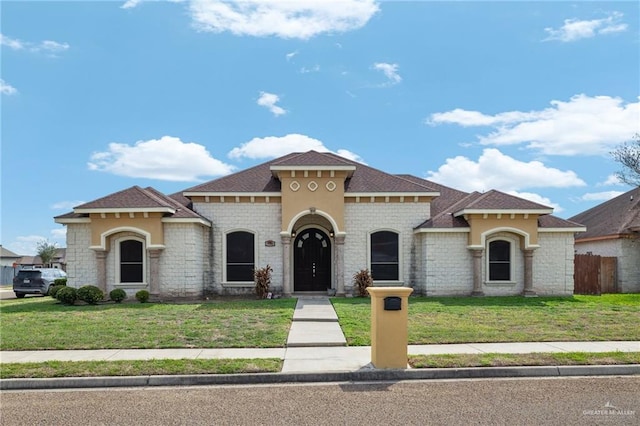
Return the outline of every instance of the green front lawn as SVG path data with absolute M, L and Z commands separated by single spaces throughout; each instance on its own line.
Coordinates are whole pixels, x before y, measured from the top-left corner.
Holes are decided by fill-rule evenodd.
M 66 306 L 49 297 L 1 301 L 0 306 L 0 322 L 2 329 L 0 336 L 0 349 L 7 350 L 134 348 L 184 348 L 283 347 L 286 343 L 296 299 L 259 300 L 189 303 L 136 303 Z
M 599 296 L 548 297 L 527 298 L 523 297 L 447 297 L 437 298 L 413 297 L 409 299 L 409 344 L 428 344 L 486 342 L 566 341 L 640 340 L 640 294 L 614 294 Z M 349 346 L 370 345 L 370 300 L 366 298 L 333 298 L 332 302 L 338 315 Z
M 281 347 L 285 345 L 296 301 L 292 299 L 200 302 L 188 303 L 135 303 L 65 306 L 48 297 L 0 301 L 0 346 L 2 350 L 160 348 Z M 409 299 L 409 344 L 488 342 L 640 340 L 640 294 L 526 298 L 522 297 L 448 298 L 432 298 L 414 297 Z M 370 345 L 370 300 L 366 298 L 332 298 L 333 303 L 349 346 Z

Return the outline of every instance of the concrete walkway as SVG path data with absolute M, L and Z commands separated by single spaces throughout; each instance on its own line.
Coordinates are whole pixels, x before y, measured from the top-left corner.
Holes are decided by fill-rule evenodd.
M 295 310 L 286 348 L 252 349 L 248 348 L 210 349 L 121 349 L 75 350 L 19 351 L 0 351 L 0 363 L 16 363 L 54 361 L 98 361 L 168 359 L 278 358 L 284 360 L 282 373 L 317 373 L 354 372 L 370 368 L 371 347 L 347 347 L 345 337 L 339 326 L 337 316 L 328 298 L 299 298 Z M 640 352 L 640 341 L 603 341 L 599 342 L 541 342 L 408 345 L 408 355 L 449 354 L 514 353 L 558 352 Z

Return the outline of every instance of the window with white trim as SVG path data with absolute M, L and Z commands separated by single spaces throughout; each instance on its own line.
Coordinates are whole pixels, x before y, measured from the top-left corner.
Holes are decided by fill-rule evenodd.
M 253 277 L 255 266 L 255 238 L 253 233 L 245 231 L 237 231 L 226 234 L 226 281 L 231 282 L 251 282 L 255 279 Z
M 127 239 L 119 242 L 119 256 L 120 278 L 120 283 L 144 283 L 144 242 L 134 239 Z
M 500 239 L 489 242 L 488 249 L 489 250 L 488 257 L 488 271 L 489 281 L 511 281 L 511 265 L 512 261 L 511 256 L 512 249 L 511 247 L 512 243 L 509 241 Z
M 399 281 L 399 237 L 398 233 L 391 231 L 379 231 L 370 234 L 370 260 L 371 274 L 374 281 Z

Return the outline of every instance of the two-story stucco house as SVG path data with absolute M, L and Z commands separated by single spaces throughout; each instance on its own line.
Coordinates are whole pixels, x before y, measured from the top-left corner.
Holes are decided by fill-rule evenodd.
M 552 216 L 551 208 L 494 190 L 483 193 L 466 193 L 409 175 L 393 175 L 333 154 L 312 151 L 292 154 L 167 196 L 151 188 L 133 187 L 78 206 L 70 213 L 55 218 L 56 222 L 67 225 L 67 268 L 69 285 L 97 284 L 107 291 L 120 287 L 131 293 L 144 288 L 157 298 L 200 297 L 205 295 L 249 293 L 253 291 L 253 269 L 271 265 L 273 290 L 286 296 L 334 289 L 338 295 L 353 294 L 352 276 L 364 267 L 371 271 L 375 285 L 412 287 L 417 295 L 490 295 L 539 294 L 572 295 L 573 289 L 574 233 L 586 230 L 583 226 Z

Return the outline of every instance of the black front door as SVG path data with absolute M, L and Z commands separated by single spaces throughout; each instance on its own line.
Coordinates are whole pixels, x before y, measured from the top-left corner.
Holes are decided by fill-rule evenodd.
M 322 231 L 311 227 L 300 232 L 295 239 L 294 244 L 294 291 L 325 291 L 331 287 L 331 241 L 327 235 Z

